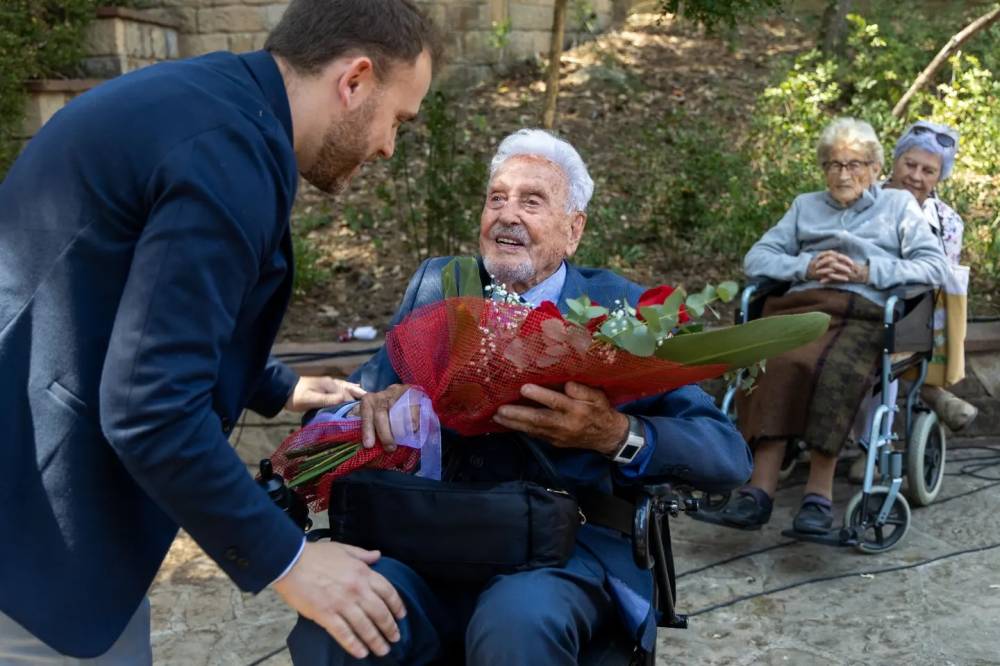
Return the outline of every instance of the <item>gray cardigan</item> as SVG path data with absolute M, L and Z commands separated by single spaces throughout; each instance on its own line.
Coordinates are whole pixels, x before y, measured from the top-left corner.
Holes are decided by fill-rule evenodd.
M 823 288 L 834 288 L 855 292 L 880 305 L 884 304 L 887 290 L 893 287 L 912 284 L 938 286 L 943 282 L 948 263 L 939 243 L 913 195 L 904 190 L 870 188 L 852 205 L 845 207 L 834 200 L 826 190 L 799 195 L 783 218 L 756 242 L 744 258 L 744 271 L 751 278 L 764 277 L 794 283 L 790 291 Z M 823 250 L 834 250 L 869 266 L 869 284 L 835 283 L 824 284 L 806 279 L 807 268 L 814 256 Z

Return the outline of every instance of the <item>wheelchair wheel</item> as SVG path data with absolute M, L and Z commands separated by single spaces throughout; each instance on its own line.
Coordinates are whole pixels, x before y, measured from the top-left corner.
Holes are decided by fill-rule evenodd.
M 883 526 L 875 526 L 875 522 L 881 507 L 889 491 L 887 487 L 877 486 L 872 488 L 866 511 L 862 511 L 862 492 L 858 493 L 852 497 L 845 511 L 845 527 L 859 528 L 858 541 L 855 548 L 861 552 L 871 554 L 887 551 L 894 547 L 903 539 L 910 525 L 911 515 L 909 504 L 901 494 L 897 495 Z
M 903 489 L 907 497 L 914 506 L 926 506 L 932 503 L 942 487 L 944 476 L 946 452 L 946 433 L 936 414 L 932 411 L 920 412 L 916 417 L 905 455 L 905 467 L 906 479 Z

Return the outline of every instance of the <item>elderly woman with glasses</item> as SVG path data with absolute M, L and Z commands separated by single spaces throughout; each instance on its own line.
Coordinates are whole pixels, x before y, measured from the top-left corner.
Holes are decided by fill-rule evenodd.
M 879 188 L 877 181 L 883 165 L 883 149 L 871 125 L 857 119 L 843 118 L 833 121 L 821 134 L 816 156 L 826 178 L 826 190 L 799 195 L 783 218 L 752 247 L 743 261 L 746 274 L 752 278 L 769 278 L 793 283 L 786 295 L 767 299 L 764 316 L 821 310 L 831 315 L 830 329 L 820 340 L 771 360 L 754 391 L 738 398 L 739 427 L 754 450 L 754 470 L 750 481 L 717 517 L 722 524 L 743 529 L 757 529 L 769 520 L 785 447 L 789 441 L 803 440 L 811 452 L 809 475 L 801 505 L 792 525 L 797 532 L 823 534 L 832 526 L 832 488 L 836 461 L 862 403 L 874 381 L 878 361 L 882 312 L 888 290 L 902 284 L 940 285 L 946 269 L 945 257 L 915 198 L 908 191 Z

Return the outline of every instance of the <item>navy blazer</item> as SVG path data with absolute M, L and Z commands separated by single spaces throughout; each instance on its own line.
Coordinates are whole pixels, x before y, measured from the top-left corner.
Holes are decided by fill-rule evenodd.
M 689 386 L 623 405 L 620 410 L 642 419 L 652 437 L 652 453 L 642 467 L 639 478 L 669 478 L 688 482 L 697 488 L 722 492 L 738 486 L 749 477 L 752 467 L 752 458 L 745 441 L 729 420 L 699 387 Z M 651 612 L 638 624 L 628 621 L 624 606 L 633 602 L 621 593 L 622 583 L 648 602 L 653 598 L 652 573 L 637 567 L 633 561 L 630 541 L 620 533 L 585 524 L 578 533 L 578 546 L 586 548 L 604 565 L 608 577 L 618 579 L 612 590 L 628 626 L 645 647 L 649 648 L 655 638 L 655 618 Z M 617 469 L 618 465 L 596 452 L 578 449 L 563 449 L 539 442 L 562 478 L 572 484 L 590 486 L 607 493 L 611 493 L 614 483 L 634 483 Z M 566 300 L 584 295 L 599 303 L 610 303 L 619 298 L 634 306 L 644 288 L 608 270 L 581 268 L 568 264 L 565 283 L 557 305 L 564 313 L 567 309 Z M 451 257 L 425 260 L 410 281 L 402 302 L 390 325 L 394 326 L 415 309 L 442 299 L 441 270 Z M 350 378 L 370 391 L 380 390 L 400 381 L 384 347 Z M 505 458 L 505 452 L 517 449 L 509 445 L 511 438 L 503 433 L 478 439 L 494 440 L 485 444 L 490 460 L 470 463 L 481 468 L 513 469 L 515 465 Z
M 102 84 L 66 105 L 29 143 L 0 186 L 0 479 L 0 609 L 56 650 L 77 657 L 93 657 L 109 649 L 143 599 L 180 524 L 243 590 L 258 591 L 275 579 L 295 556 L 303 536 L 258 487 L 226 440 L 245 405 L 268 416 L 279 412 L 296 381 L 294 373 L 268 357 L 291 293 L 292 255 L 288 221 L 297 183 L 290 111 L 282 77 L 269 53 L 223 54 L 156 65 Z

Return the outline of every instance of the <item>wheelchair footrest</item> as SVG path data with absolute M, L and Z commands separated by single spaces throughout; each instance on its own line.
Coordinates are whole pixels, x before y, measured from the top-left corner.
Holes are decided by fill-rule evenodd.
M 786 529 L 781 532 L 782 536 L 798 540 L 831 546 L 842 547 L 852 547 L 857 545 L 858 541 L 857 537 L 853 530 L 845 528 L 834 528 L 823 534 L 817 534 L 800 532 L 793 529 Z

